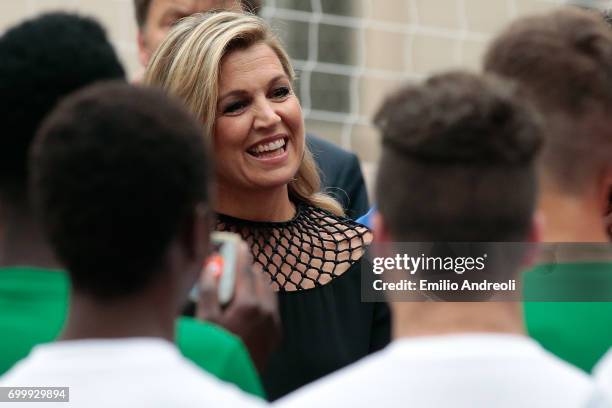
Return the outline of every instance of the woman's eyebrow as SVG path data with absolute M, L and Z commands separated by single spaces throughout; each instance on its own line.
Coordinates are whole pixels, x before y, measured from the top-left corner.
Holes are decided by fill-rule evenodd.
M 283 73 L 276 76 L 269 81 L 268 86 L 269 86 L 274 83 L 282 79 L 284 79 L 288 80 L 289 79 L 287 75 Z
M 248 92 L 244 90 L 236 89 L 238 90 L 233 90 L 226 93 L 219 97 L 219 101 L 220 101 L 227 98 L 231 96 L 241 96 L 247 94 Z
M 239 96 L 249 93 L 245 90 L 238 89 L 227 92 L 219 97 L 219 101 L 231 96 Z M 288 81 L 288 77 L 287 75 L 283 73 L 278 75 L 274 77 L 268 82 L 268 86 L 272 85 L 274 83 L 284 79 Z

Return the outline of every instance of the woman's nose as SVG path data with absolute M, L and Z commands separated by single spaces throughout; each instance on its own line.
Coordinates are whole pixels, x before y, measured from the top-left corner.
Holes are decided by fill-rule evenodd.
M 258 102 L 255 109 L 254 128 L 267 128 L 274 125 L 278 124 L 281 120 L 281 118 L 274 108 L 271 102 L 266 99 L 265 101 Z

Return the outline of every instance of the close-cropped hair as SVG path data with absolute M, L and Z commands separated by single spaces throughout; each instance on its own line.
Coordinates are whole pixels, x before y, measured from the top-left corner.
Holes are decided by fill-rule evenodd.
M 100 299 L 107 299 L 128 296 L 144 289 L 163 271 L 169 243 L 192 225 L 197 208 L 207 205 L 209 165 L 199 123 L 178 102 L 170 100 L 163 92 L 117 83 L 108 83 L 86 88 L 63 101 L 43 123 L 33 144 L 30 159 L 31 175 L 31 194 L 36 213 L 55 253 L 68 270 L 74 289 Z
M 37 129 L 43 119 L 61 98 L 82 87 L 101 80 L 125 79 L 125 72 L 102 27 L 92 19 L 64 13 L 50 13 L 21 23 L 7 30 L 0 39 L 0 120 L 4 129 L 0 138 L 0 192 L 5 200 L 14 201 L 14 205 L 23 205 L 27 194 L 27 151 Z
M 608 164 L 612 155 L 612 128 L 608 123 L 612 113 L 612 31 L 598 12 L 572 8 L 564 8 L 548 14 L 522 18 L 513 23 L 491 43 L 484 59 L 485 70 L 517 81 L 525 97 L 531 100 L 544 117 L 545 142 L 542 158 L 543 174 L 562 191 L 579 194 L 590 185 L 603 163 Z
M 383 151 L 378 171 L 376 193 L 379 210 L 394 240 L 407 242 L 412 241 L 523 241 L 530 231 L 536 196 L 536 181 L 534 161 L 541 142 L 541 130 L 537 116 L 531 109 L 520 102 L 513 85 L 491 76 L 482 76 L 458 71 L 433 76 L 421 85 L 407 85 L 386 98 L 375 117 L 375 123 L 382 135 Z
M 154 0 L 133 0 L 136 19 L 139 28 L 142 29 L 146 24 L 146 23 L 151 5 Z M 241 4 L 243 10 L 250 13 L 257 14 L 261 7 L 261 0 L 235 0 Z
M 246 49 L 257 44 L 265 44 L 274 51 L 290 81 L 294 80 L 295 74 L 288 56 L 277 37 L 262 19 L 251 14 L 230 12 L 220 12 L 194 15 L 184 19 L 174 27 L 152 57 L 144 76 L 143 84 L 160 87 L 183 101 L 189 110 L 195 114 L 204 124 L 207 139 L 214 135 L 214 124 L 216 119 L 220 70 L 223 58 L 234 50 Z M 343 209 L 336 200 L 320 192 L 320 178 L 316 164 L 306 144 L 302 162 L 294 180 L 288 185 L 289 193 L 293 198 L 327 210 L 337 215 L 343 215 Z

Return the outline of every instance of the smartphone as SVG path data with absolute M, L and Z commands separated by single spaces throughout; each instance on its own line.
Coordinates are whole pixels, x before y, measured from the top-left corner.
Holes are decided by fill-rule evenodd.
M 222 307 L 229 304 L 234 294 L 236 275 L 237 253 L 240 241 L 240 236 L 236 234 L 227 232 L 212 232 L 211 238 L 213 249 L 212 255 L 205 261 L 204 268 L 210 269 L 208 272 L 213 274 L 217 281 L 218 299 Z M 196 303 L 198 299 L 198 287 L 197 283 L 190 293 L 190 299 Z

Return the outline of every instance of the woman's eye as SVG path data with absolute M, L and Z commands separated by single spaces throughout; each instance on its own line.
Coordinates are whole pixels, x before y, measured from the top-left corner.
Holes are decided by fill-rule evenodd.
M 281 99 L 287 96 L 291 93 L 291 89 L 288 87 L 284 86 L 278 88 L 273 91 L 272 96 L 273 98 L 277 99 Z
M 228 105 L 224 108 L 223 113 L 226 114 L 236 113 L 240 111 L 246 107 L 246 102 L 240 101 L 236 102 L 234 102 Z

